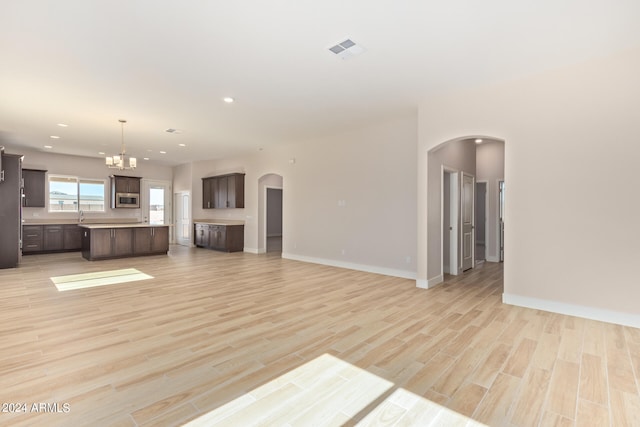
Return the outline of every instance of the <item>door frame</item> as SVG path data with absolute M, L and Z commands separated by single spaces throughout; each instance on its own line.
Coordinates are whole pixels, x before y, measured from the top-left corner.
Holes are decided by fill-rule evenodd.
M 448 237 L 449 241 L 449 274 L 454 275 L 458 275 L 460 270 L 460 263 L 459 238 L 458 238 L 460 223 L 460 216 L 459 212 L 460 206 L 460 178 L 459 170 L 445 165 L 441 165 L 441 197 L 440 204 L 441 208 L 440 216 L 441 242 L 440 240 L 441 264 L 440 276 L 444 277 L 444 241 L 445 237 L 444 222 L 444 174 L 450 174 L 449 191 L 449 216 L 450 232 Z
M 165 181 L 154 179 L 147 179 L 143 178 L 140 189 L 140 222 L 149 223 L 149 218 L 150 214 L 149 209 L 149 190 L 155 185 L 164 187 L 164 224 L 169 225 L 171 222 L 173 207 L 173 200 L 171 186 L 171 181 Z

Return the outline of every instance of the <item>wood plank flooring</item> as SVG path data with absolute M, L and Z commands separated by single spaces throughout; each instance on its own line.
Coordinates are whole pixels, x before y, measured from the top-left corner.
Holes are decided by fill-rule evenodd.
M 431 410 L 416 401 L 440 405 L 479 422 L 494 426 L 640 426 L 640 330 L 626 327 L 501 304 L 502 265 L 488 262 L 461 276 L 448 278 L 443 285 L 430 290 L 416 289 L 414 281 L 281 259 L 277 256 L 219 252 L 172 246 L 169 256 L 88 262 L 77 253 L 27 256 L 19 269 L 0 270 L 0 403 L 26 404 L 26 414 L 8 406 L 0 414 L 0 426 L 180 426 L 263 387 L 326 354 L 392 384 L 388 403 L 374 402 L 354 413 L 315 407 L 313 414 L 322 414 L 327 425 L 392 425 L 394 410 L 410 401 L 415 413 L 402 421 L 407 425 L 412 418 L 421 426 Z M 58 293 L 48 277 L 118 269 L 135 268 L 155 278 L 142 281 Z M 290 417 L 275 420 L 272 425 L 306 425 L 304 414 L 312 409 L 290 404 Z M 294 385 L 282 386 L 265 406 L 286 405 L 291 396 L 300 397 Z M 336 403 L 327 395 L 315 395 L 314 402 Z M 252 423 L 251 412 L 240 413 L 243 423 Z M 335 378 L 322 383 L 337 389 L 340 380 Z

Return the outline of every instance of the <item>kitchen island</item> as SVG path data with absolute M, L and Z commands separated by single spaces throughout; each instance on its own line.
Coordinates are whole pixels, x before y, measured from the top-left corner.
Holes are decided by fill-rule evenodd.
M 82 229 L 82 256 L 88 260 L 95 260 L 166 254 L 169 248 L 169 226 L 163 225 L 153 225 L 138 223 L 136 224 L 78 224 Z

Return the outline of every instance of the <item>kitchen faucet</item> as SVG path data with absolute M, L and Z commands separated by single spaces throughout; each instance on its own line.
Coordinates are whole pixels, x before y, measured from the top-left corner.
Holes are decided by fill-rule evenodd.
M 79 213 L 79 222 L 82 223 L 84 219 L 84 217 L 83 210 L 80 210 Z

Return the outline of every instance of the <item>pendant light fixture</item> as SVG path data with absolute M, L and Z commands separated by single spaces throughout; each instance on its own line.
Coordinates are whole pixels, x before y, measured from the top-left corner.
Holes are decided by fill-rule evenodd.
M 121 150 L 119 154 L 120 155 L 108 156 L 105 159 L 106 166 L 112 169 L 126 170 L 130 170 L 135 169 L 137 165 L 137 161 L 135 157 L 129 157 L 128 162 L 128 166 L 125 166 L 125 162 L 126 152 L 124 140 L 124 125 L 127 121 L 123 119 L 118 120 L 121 124 Z

